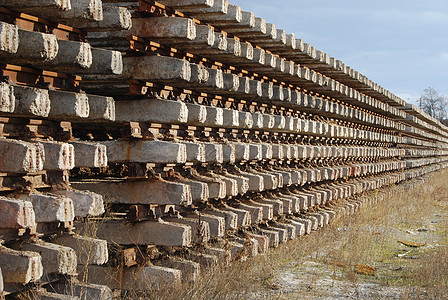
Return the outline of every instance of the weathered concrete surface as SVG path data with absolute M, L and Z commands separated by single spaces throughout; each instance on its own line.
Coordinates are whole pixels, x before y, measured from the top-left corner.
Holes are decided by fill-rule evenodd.
M 283 148 L 282 145 L 278 144 L 273 144 L 272 147 L 272 158 L 275 159 L 280 160 L 284 158 Z
M 262 114 L 263 120 L 263 124 L 261 128 L 267 130 L 269 130 L 273 128 L 275 124 L 275 117 L 273 115 L 267 114 Z
M 180 101 L 174 101 L 152 98 L 150 99 L 146 99 L 135 101 L 117 101 L 115 105 L 116 113 L 116 120 L 121 122 L 132 121 L 146 122 L 163 123 L 171 123 L 178 124 L 187 122 L 188 118 L 188 110 L 186 104 Z
M 225 265 L 229 265 L 231 263 L 232 259 L 232 252 L 229 250 L 220 248 L 207 246 L 203 248 L 203 253 L 215 256 L 218 258 L 218 263 L 221 262 L 225 264 Z
M 234 163 L 235 161 L 235 149 L 234 144 L 222 144 L 223 152 L 223 162 L 226 163 Z
M 20 245 L 21 250 L 30 251 L 39 253 L 42 258 L 42 263 L 44 270 L 44 274 L 61 274 L 74 275 L 76 272 L 77 260 L 75 251 L 71 248 L 58 245 L 41 241 L 34 243 L 27 243 Z
M 249 144 L 243 143 L 234 143 L 235 151 L 235 161 L 242 161 L 249 160 L 250 148 Z
M 224 30 L 227 30 L 230 28 L 248 28 L 250 29 L 255 27 L 255 14 L 252 12 L 241 11 L 241 21 L 227 24 L 223 24 L 219 27 L 226 29 Z M 233 7 L 233 5 L 229 5 L 229 7 Z M 232 9 L 236 9 L 238 8 L 234 8 Z
M 92 95 L 88 95 L 89 105 L 89 115 L 88 117 L 89 121 L 115 121 L 116 112 L 115 105 L 115 101 L 112 97 L 108 97 Z
M 43 150 L 43 145 L 38 143 L 32 143 L 15 140 L 0 138 L 0 160 L 2 163 L 0 166 L 0 172 L 22 173 L 35 172 L 42 170 L 45 159 L 45 154 Z
M 257 174 L 254 174 L 246 172 L 239 171 L 235 171 L 234 174 L 240 176 L 242 176 L 249 179 L 249 187 L 248 191 L 252 191 L 256 192 L 263 191 L 264 189 L 264 182 L 263 177 Z
M 259 144 L 249 144 L 249 160 L 261 160 L 262 158 L 262 146 Z
M 168 181 L 158 178 L 152 178 L 154 179 L 133 181 L 129 180 L 94 180 L 78 182 L 73 182 L 72 186 L 79 189 L 92 191 L 100 194 L 106 197 L 109 202 L 127 204 L 149 204 L 176 205 L 191 204 L 191 197 L 190 186 L 185 184 Z
M 263 171 L 257 171 L 253 170 L 255 171 L 250 171 L 254 174 L 260 175 L 263 179 L 264 183 L 264 186 L 263 184 L 265 190 L 273 190 L 278 188 L 279 186 L 279 177 L 273 174 L 267 173 L 266 173 Z
M 286 198 L 292 199 L 293 203 L 293 212 L 297 212 L 302 211 L 308 209 L 308 198 L 306 195 L 300 194 L 289 193 L 285 192 L 284 194 Z
M 112 289 L 117 289 L 137 291 L 146 291 L 152 288 L 156 289 L 161 287 L 180 284 L 181 280 L 181 270 L 158 266 L 150 266 L 126 268 L 115 270 L 108 267 L 96 266 L 79 267 L 80 278 L 87 276 L 89 282 L 97 284 L 105 285 Z
M 274 227 L 273 226 L 269 226 L 267 229 L 270 231 L 275 232 L 277 232 L 279 237 L 279 243 L 286 243 L 288 240 L 288 231 L 286 229 Z
M 251 224 L 258 224 L 262 222 L 263 218 L 263 210 L 261 207 L 257 206 L 253 206 L 249 204 L 245 203 L 239 203 L 237 208 L 249 212 L 251 216 Z
M 306 234 L 310 234 L 312 230 L 312 224 L 311 220 L 306 219 L 302 218 L 295 217 L 291 220 L 293 221 L 303 225 L 304 229 L 304 233 Z
M 235 27 L 237 28 L 231 28 L 227 29 L 227 32 L 243 37 L 250 37 L 262 35 L 266 34 L 267 29 L 266 26 L 266 20 L 261 18 L 256 17 L 254 27 L 245 28 L 241 28 Z
M 98 216 L 103 214 L 105 212 L 103 200 L 103 197 L 100 195 L 90 191 L 72 190 L 56 190 L 51 193 L 58 195 L 62 195 L 71 199 L 74 205 L 74 212 L 76 217 Z
M 240 6 L 230 5 L 231 4 L 227 5 L 227 10 L 225 14 L 215 15 L 211 15 L 205 14 L 200 16 L 201 21 L 202 20 L 207 21 L 213 25 L 218 27 L 223 24 L 232 24 L 241 22 L 242 19 L 241 8 Z
M 0 219 L 0 228 L 26 228 L 31 227 L 35 225 L 35 215 L 32 203 L 31 202 L 15 199 L 0 196 L 0 211 L 2 212 L 2 216 Z
M 264 49 L 258 48 L 254 48 L 254 53 L 251 65 L 255 63 L 257 67 L 259 65 L 264 65 L 265 63 L 265 58 L 266 52 Z
M 26 0 L 0 0 L 1 5 L 4 5 L 14 9 L 20 8 L 20 11 L 32 14 L 41 17 L 65 23 L 69 22 L 70 24 L 71 19 L 78 19 L 78 18 L 96 21 L 102 20 L 102 2 L 99 0 L 82 0 L 74 2 L 71 2 L 67 0 L 51 0 L 47 1 L 33 0 L 30 1 Z
M 244 77 L 240 77 L 234 74 L 228 73 L 223 73 L 223 85 L 222 89 L 225 91 L 220 91 L 221 94 L 235 94 L 240 88 L 240 84 L 242 87 L 245 86 L 245 82 L 242 78 Z
M 0 267 L 3 273 L 3 279 L 5 283 L 10 283 L 25 284 L 39 280 L 43 274 L 42 258 L 39 254 L 35 252 L 25 251 L 18 251 L 7 248 L 3 246 L 0 246 Z
M 261 207 L 262 209 L 262 216 L 263 220 L 272 220 L 274 216 L 274 208 L 273 210 L 274 205 L 272 204 L 263 203 L 257 202 L 253 200 L 249 200 L 247 203 L 252 206 L 255 207 Z
M 18 27 L 15 25 L 3 22 L 0 22 L 0 55 L 7 53 L 10 54 L 15 53 L 18 51 L 19 43 L 19 36 Z M 4 0 L 2 0 L 3 3 Z
M 194 243 L 207 242 L 210 240 L 210 228 L 208 222 L 207 222 L 202 219 L 201 220 L 193 218 L 191 218 L 193 219 L 181 217 L 183 218 L 165 218 L 163 219 L 171 223 L 178 224 L 182 224 L 190 227 L 192 235 L 191 235 L 193 244 Z
M 223 161 L 223 149 L 221 144 L 211 143 L 203 143 L 204 144 L 205 160 L 206 162 L 211 163 L 222 163 Z
M 115 140 L 113 141 L 102 142 L 107 148 L 109 162 L 130 162 L 153 163 L 185 163 L 187 160 L 186 144 L 161 141 L 151 141 L 139 140 L 133 141 Z
M 312 207 L 316 204 L 315 202 L 315 198 L 313 195 L 306 193 L 302 191 L 293 191 L 294 196 L 298 197 L 305 198 L 305 202 L 304 206 L 308 207 L 306 208 L 310 208 Z
M 188 12 L 189 15 L 196 16 L 201 19 L 201 15 L 222 15 L 227 13 L 229 4 L 227 0 L 214 0 L 213 3 L 207 1 L 207 7 L 183 7 L 178 9 L 180 9 L 184 12 Z M 164 1 L 168 1 L 171 3 L 169 4 L 179 5 L 172 2 L 177 2 L 179 1 L 171 0 L 161 0 Z M 211 7 L 208 7 L 210 3 Z M 182 0 L 180 3 L 183 4 Z M 188 1 L 187 3 L 191 1 L 185 0 Z M 166 4 L 169 6 L 171 5 Z M 192 0 L 195 1 L 197 0 Z
M 199 279 L 200 273 L 200 265 L 199 263 L 188 260 L 177 258 L 167 258 L 169 259 L 159 260 L 153 262 L 155 265 L 179 270 L 182 272 L 182 279 L 181 277 L 182 282 L 193 282 Z
M 50 15 L 52 16 L 50 17 L 63 23 L 68 22 L 70 25 L 70 20 L 83 18 L 88 20 L 97 21 L 103 21 L 103 8 L 101 0 L 78 0 L 80 1 L 72 2 L 72 8 L 66 12 L 62 12 Z
M 177 47 L 184 49 L 194 49 L 191 51 L 196 51 L 196 49 L 212 48 L 214 46 L 215 42 L 215 33 L 212 27 L 205 25 L 196 25 L 196 36 L 193 40 L 189 40 L 172 46 Z
M 101 21 L 97 21 L 81 19 L 73 19 L 69 21 L 73 27 L 87 30 L 88 32 L 97 31 L 107 31 L 128 30 L 132 28 L 132 16 L 130 12 L 127 8 L 123 7 L 109 6 L 110 5 L 103 7 L 103 18 Z
M 74 208 L 73 203 L 71 199 L 64 196 L 47 194 L 40 194 L 34 193 L 32 194 L 18 194 L 16 198 L 32 203 L 36 222 L 40 223 L 43 222 L 70 222 L 74 220 Z
M 1 82 L 0 85 L 0 112 L 7 113 L 13 113 L 15 109 L 15 101 L 16 103 L 14 92 L 14 87 L 5 82 Z
M 270 229 L 261 229 L 259 230 L 259 234 L 266 236 L 269 240 L 269 247 L 274 248 L 278 247 L 280 241 L 279 236 L 279 232 L 271 230 Z
M 252 115 L 252 113 L 246 112 L 239 112 L 239 128 L 249 129 L 253 127 L 254 121 Z
M 211 237 L 223 237 L 225 233 L 225 218 L 221 216 L 217 216 L 212 214 L 205 213 L 201 211 L 202 212 L 196 212 L 193 214 L 189 214 L 185 216 L 189 218 L 189 219 L 193 219 L 198 221 L 200 220 L 205 222 L 208 223 Z
M 205 176 L 201 177 L 205 179 L 202 179 L 208 184 L 209 192 L 209 198 L 214 199 L 214 198 L 218 199 L 222 199 L 226 197 L 226 182 L 217 177 L 206 177 Z
M 242 55 L 241 45 L 241 41 L 237 38 L 233 37 L 233 38 L 228 37 L 227 40 L 227 49 L 225 50 L 223 55 L 219 55 L 220 58 L 223 59 L 221 58 L 227 59 L 225 58 L 235 59 L 235 60 Z
M 262 159 L 272 159 L 273 155 L 273 153 L 272 144 L 263 143 L 262 145 L 261 143 L 262 149 Z
M 293 213 L 293 199 L 285 197 L 282 195 L 276 195 L 273 197 L 279 200 L 283 203 L 283 214 L 287 215 Z
M 117 51 L 110 50 L 98 48 L 91 48 L 92 58 L 92 63 L 89 68 L 82 70 L 77 71 L 84 74 L 90 74 L 113 75 L 121 75 L 123 72 L 123 60 L 121 52 Z
M 44 68 L 52 70 L 56 70 L 60 72 L 78 72 L 76 71 L 89 68 L 92 64 L 92 53 L 90 44 L 82 42 L 65 40 L 58 40 L 58 51 L 56 56 L 51 60 L 45 62 L 38 65 Z
M 232 207 L 227 205 L 225 205 L 219 210 L 225 211 L 229 211 L 234 213 L 238 215 L 237 221 L 238 227 L 248 227 L 251 223 L 252 225 L 251 214 L 249 211 L 237 208 Z
M 274 129 L 281 130 L 285 128 L 286 124 L 286 120 L 284 116 L 279 115 L 275 115 L 274 118 Z
M 187 259 L 194 261 L 198 263 L 203 266 L 203 268 L 207 269 L 211 267 L 216 265 L 218 262 L 218 257 L 215 255 L 202 253 L 196 252 L 191 252 L 187 255 Z
M 237 183 L 238 193 L 242 195 L 243 195 L 248 191 L 249 187 L 249 179 L 243 176 L 240 176 L 228 173 L 229 172 L 225 171 L 221 174 L 219 174 L 223 177 L 226 177 L 235 180 Z
M 104 285 L 91 284 L 87 283 L 75 283 L 77 282 L 69 283 L 62 283 L 53 283 L 49 289 L 56 292 L 60 294 L 70 295 L 75 297 L 79 297 L 79 299 L 88 299 L 107 300 L 112 299 L 112 292 L 110 288 Z
M 273 209 L 273 215 L 275 216 L 279 216 L 283 215 L 283 202 L 275 198 L 268 198 L 270 199 L 264 198 L 258 198 L 253 201 L 256 201 L 258 203 L 271 205 Z
M 107 166 L 107 147 L 99 143 L 93 142 L 78 141 L 74 141 L 69 144 L 73 145 L 75 153 L 75 167 L 85 167 L 96 168 L 103 167 Z
M 301 236 L 305 234 L 306 233 L 306 229 L 305 224 L 294 220 L 288 220 L 289 224 L 295 226 L 296 230 L 296 234 L 297 236 Z
M 212 68 L 208 68 L 210 69 L 207 69 L 208 76 L 206 80 L 201 84 L 196 86 L 190 86 L 193 88 L 197 90 L 206 91 L 216 91 L 224 88 L 224 84 L 223 71 L 221 70 L 216 69 Z
M 282 223 L 278 222 L 278 223 L 273 224 L 272 223 L 271 228 L 276 228 L 282 230 L 286 230 L 286 238 L 287 240 L 291 240 L 295 238 L 297 236 L 296 232 L 296 228 L 294 225 Z
M 291 173 L 287 171 L 286 171 L 278 170 L 280 171 L 276 171 L 276 173 L 283 177 L 283 186 L 288 186 L 292 185 Z M 289 160 L 292 157 L 288 157 Z
M 226 189 L 226 195 L 227 197 L 232 196 L 236 196 L 238 193 L 238 185 L 236 180 L 232 178 L 223 176 L 217 174 L 213 174 L 213 177 L 219 178 L 221 180 L 225 183 Z
M 153 17 L 151 18 L 134 18 L 132 29 L 130 30 L 131 34 L 145 38 L 149 38 L 153 40 L 169 44 L 194 40 L 196 37 L 196 27 L 195 23 L 192 19 L 172 17 Z
M 75 154 L 73 145 L 66 143 L 59 142 L 53 141 L 40 141 L 44 148 L 45 154 L 46 159 L 44 163 L 44 170 L 69 170 L 74 168 L 75 164 Z
M 239 261 L 243 261 L 247 260 L 248 254 L 245 252 L 247 252 L 246 248 L 248 248 L 244 246 L 244 242 L 243 244 L 236 241 L 237 240 L 233 240 L 229 242 L 229 250 L 231 251 L 231 255 L 234 260 Z
M 181 8 L 179 9 L 186 8 L 209 8 L 213 6 L 215 2 L 214 0 L 161 0 L 160 3 L 172 8 Z
M 206 201 L 209 197 L 209 189 L 207 184 L 203 182 L 198 181 L 186 178 L 173 178 L 174 181 L 182 183 L 190 186 L 190 189 L 192 198 L 192 202 L 193 202 L 200 201 L 198 202 Z
M 263 96 L 262 86 L 262 82 L 257 80 L 252 80 L 251 78 L 249 81 L 249 91 L 247 96 L 245 97 L 258 98 Z M 245 87 L 240 87 L 240 89 L 245 89 Z
M 180 143 L 186 146 L 186 161 L 191 162 L 199 163 L 201 162 L 205 162 L 205 153 L 204 146 L 202 143 L 194 142 L 181 141 Z
M 123 59 L 123 77 L 144 80 L 152 80 L 162 82 L 170 82 L 168 83 L 179 82 L 183 83 L 189 81 L 191 77 L 191 68 L 189 62 L 181 59 L 161 56 L 144 56 L 142 57 L 127 57 Z
M 4 287 L 3 274 L 0 266 L 0 297 L 4 297 L 3 296 Z
M 216 177 L 201 175 L 195 175 L 192 179 L 197 180 L 206 183 L 208 187 L 209 193 L 209 198 L 217 198 L 221 199 L 226 197 L 226 187 L 225 182 Z
M 52 61 L 57 55 L 59 47 L 57 39 L 55 35 L 18 29 L 18 46 L 16 52 L 0 52 L 0 56 L 5 58 L 11 63 L 19 64 L 24 63 Z M 15 44 L 13 44 L 5 49 L 12 47 L 14 48 Z M 15 43 L 14 37 L 10 43 Z
M 212 215 L 224 218 L 225 222 L 225 229 L 236 229 L 238 225 L 238 215 L 235 213 L 230 211 L 214 209 L 212 210 L 206 210 L 203 212 L 209 215 Z
M 240 256 L 240 259 L 244 260 L 248 257 L 254 257 L 258 255 L 258 247 L 259 249 L 258 240 L 256 239 L 251 237 L 241 238 L 237 237 L 232 241 L 240 245 L 244 248 L 244 256 Z
M 62 91 L 49 91 L 49 95 L 51 102 L 51 108 L 49 113 L 49 117 L 52 118 L 66 120 L 82 120 L 89 117 L 90 109 L 88 97 L 85 93 L 77 93 Z
M 58 236 L 51 242 L 57 244 L 71 248 L 76 252 L 78 264 L 87 265 L 102 265 L 108 262 L 108 253 L 107 242 L 104 240 L 81 236 L 71 235 L 64 235 L 62 236 Z
M 33 291 L 33 296 L 41 300 L 79 300 L 79 297 L 75 296 L 60 294 L 47 291 L 43 289 L 39 289 L 41 290 Z
M 37 88 L 22 86 L 14 86 L 15 106 L 14 115 L 29 116 L 48 117 L 51 107 L 49 94 L 47 90 Z
M 198 126 L 204 126 L 204 124 L 207 118 L 207 110 L 205 106 L 196 104 L 186 103 L 188 114 L 187 124 L 189 125 Z
M 192 41 L 192 43 L 188 43 L 189 48 L 194 48 L 195 55 L 196 54 L 206 56 L 214 55 L 216 53 L 223 53 L 227 48 L 228 42 L 226 33 L 222 33 L 214 32 L 213 44 L 209 45 L 202 45 L 202 47 L 197 47 L 197 45 L 193 45 L 196 47 L 192 47 L 191 44 L 196 42 L 198 40 Z M 205 29 L 200 27 L 203 25 L 198 25 L 197 28 L 199 33 Z
M 206 121 L 205 119 L 204 126 L 209 126 L 213 127 L 220 126 L 223 124 L 223 109 L 221 108 L 207 106 L 206 108 L 207 112 Z
M 258 252 L 263 254 L 264 253 L 268 253 L 269 249 L 269 239 L 267 236 L 263 235 L 262 235 L 251 233 L 246 234 L 251 238 L 257 240 L 258 244 Z
M 192 239 L 192 227 L 185 225 L 176 223 L 166 222 L 162 220 L 156 221 L 149 221 L 139 222 L 133 225 L 118 221 L 114 221 L 106 221 L 99 225 L 97 233 L 98 238 L 107 240 L 109 242 L 127 245 L 148 245 L 171 246 L 178 246 L 182 247 L 186 246 L 190 246 Z

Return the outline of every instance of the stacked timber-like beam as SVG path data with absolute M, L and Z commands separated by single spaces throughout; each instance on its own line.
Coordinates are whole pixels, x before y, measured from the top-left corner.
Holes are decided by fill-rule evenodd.
M 343 63 L 261 18 L 223 0 L 119 0 L 0 0 L 0 191 L 0 294 L 19 294 L 31 289 L 42 297 L 111 299 L 113 290 L 146 290 L 196 279 L 200 271 L 221 261 L 243 260 L 324 226 L 338 217 L 352 214 L 367 202 L 388 201 L 386 192 L 366 199 L 365 193 L 421 176 L 448 166 L 448 128 Z

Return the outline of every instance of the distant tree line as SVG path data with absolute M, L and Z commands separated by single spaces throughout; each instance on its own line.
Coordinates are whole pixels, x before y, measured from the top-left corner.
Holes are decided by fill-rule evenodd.
M 431 116 L 435 118 L 444 124 L 448 126 L 448 101 L 447 97 L 439 94 L 435 89 L 429 87 L 425 89 L 423 94 L 419 100 L 419 108 Z

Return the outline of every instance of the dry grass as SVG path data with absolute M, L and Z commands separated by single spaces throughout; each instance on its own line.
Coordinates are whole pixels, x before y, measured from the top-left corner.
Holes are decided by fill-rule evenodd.
M 149 290 L 142 294 L 132 293 L 123 294 L 124 298 L 133 299 L 298 299 L 322 298 L 327 295 L 320 287 L 324 271 L 329 269 L 334 272 L 335 281 L 343 282 L 346 293 L 355 298 L 360 298 L 359 288 L 364 283 L 373 283 L 380 287 L 399 287 L 396 297 L 406 299 L 448 299 L 448 184 L 448 170 L 432 176 L 429 181 L 412 186 L 408 185 L 393 187 L 381 193 L 385 199 L 377 204 L 366 207 L 354 216 L 340 219 L 323 229 L 306 236 L 298 238 L 270 251 L 269 255 L 260 255 L 245 262 L 235 262 L 229 266 L 219 265 L 203 273 L 199 281 L 192 283 L 168 287 L 161 290 Z M 305 289 L 299 286 L 293 291 L 284 291 L 279 283 L 279 279 L 285 270 L 293 272 L 299 277 L 308 276 Z M 94 237 L 98 224 L 94 223 L 85 226 L 83 234 Z M 313 262 L 317 266 L 311 275 L 305 274 L 303 266 L 305 262 Z M 362 196 L 373 199 L 377 192 Z M 382 298 L 380 293 L 373 298 Z M 416 232 L 416 234 L 409 234 L 405 231 Z M 403 245 L 403 240 L 409 245 Z
M 277 276 L 286 268 L 296 268 L 300 277 L 300 265 L 306 260 L 312 260 L 342 271 L 343 275 L 341 279 L 355 288 L 362 282 L 372 282 L 381 286 L 399 286 L 399 297 L 442 299 L 448 297 L 448 212 L 442 206 L 448 205 L 448 171 L 443 171 L 432 177 L 425 183 L 416 184 L 414 189 L 409 184 L 388 189 L 385 200 L 376 205 L 365 208 L 353 217 L 342 219 L 321 230 L 282 245 L 267 255 L 258 256 L 243 263 L 233 263 L 230 267 L 218 266 L 207 272 L 196 283 L 146 293 L 144 299 L 248 299 L 292 298 L 293 294 L 283 294 L 277 283 Z M 361 264 L 371 266 L 376 269 L 375 276 L 356 274 L 356 266 Z M 398 240 L 406 240 L 412 243 L 427 243 L 426 247 L 412 248 L 401 244 Z M 419 232 L 415 237 L 419 239 L 414 241 L 412 236 L 404 231 L 416 229 L 430 228 L 428 232 Z M 311 280 L 318 283 L 319 273 Z M 320 294 L 316 292 L 312 297 L 319 298 Z M 296 293 L 293 297 L 304 298 L 303 294 L 299 297 Z

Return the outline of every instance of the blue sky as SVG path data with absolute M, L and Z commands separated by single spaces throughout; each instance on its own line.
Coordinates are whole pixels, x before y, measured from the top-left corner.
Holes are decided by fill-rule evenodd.
M 448 96 L 448 0 L 429 0 L 423 1 L 407 0 L 382 0 L 370 1 L 348 0 L 321 0 L 317 1 L 293 0 L 230 0 L 231 4 L 240 5 L 245 11 L 253 11 L 257 17 L 261 17 L 301 39 L 339 59 L 405 100 L 414 103 L 429 85 L 441 93 Z

